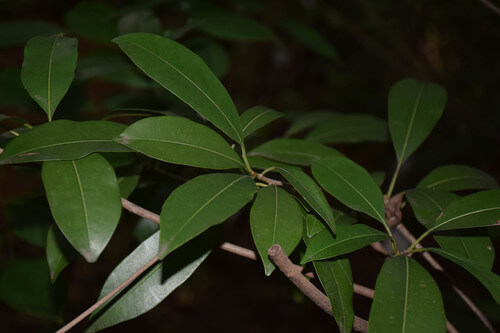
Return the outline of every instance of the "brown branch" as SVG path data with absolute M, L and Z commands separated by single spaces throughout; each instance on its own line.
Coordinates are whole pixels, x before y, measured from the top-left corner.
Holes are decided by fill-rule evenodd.
M 331 304 L 327 296 L 315 287 L 296 267 L 284 253 L 280 245 L 276 244 L 269 249 L 268 253 L 271 259 L 289 280 L 293 283 L 309 298 L 319 307 L 324 311 L 331 316 L 333 316 Z M 368 325 L 367 321 L 355 315 L 353 329 L 362 332 L 367 332 Z
M 121 198 L 122 207 L 132 213 L 138 216 L 143 217 L 152 221 L 158 224 L 160 224 L 160 216 L 133 203 L 124 198 Z
M 475 304 L 464 292 L 453 283 L 451 285 L 452 288 L 462 299 L 476 315 L 487 328 L 492 333 L 496 332 L 494 327 L 488 319 Z M 439 264 L 429 252 L 422 252 L 422 255 L 424 258 L 433 268 L 442 273 L 451 281 L 454 280 L 446 272 L 444 268 Z M 413 235 L 403 224 L 399 224 L 396 228 L 411 244 L 417 240 Z M 422 248 L 422 246 L 419 242 L 416 246 L 417 249 Z
M 70 322 L 56 332 L 57 333 L 64 333 L 68 331 L 88 316 L 102 305 L 127 286 L 154 264 L 160 259 L 156 256 L 145 265 L 132 275 L 110 292 L 93 305 Z
M 498 15 L 500 15 L 500 8 L 499 8 L 494 4 L 488 0 L 479 0 L 482 4 L 491 10 Z

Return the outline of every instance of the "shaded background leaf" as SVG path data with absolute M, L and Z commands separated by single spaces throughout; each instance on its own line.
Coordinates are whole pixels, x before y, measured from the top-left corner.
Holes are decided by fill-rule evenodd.
M 428 188 L 446 191 L 453 191 L 475 189 L 491 189 L 499 187 L 497 181 L 492 177 L 483 171 L 466 165 L 447 165 L 445 166 L 441 166 L 433 170 L 418 183 L 417 188 Z

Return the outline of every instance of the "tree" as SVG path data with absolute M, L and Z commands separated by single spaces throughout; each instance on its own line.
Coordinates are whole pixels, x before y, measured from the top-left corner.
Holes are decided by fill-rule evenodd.
M 253 106 L 241 113 L 220 79 L 228 71 L 224 47 L 210 39 L 183 39 L 186 33 L 202 33 L 231 41 L 276 43 L 279 37 L 267 26 L 242 15 L 214 6 L 193 2 L 189 18 L 181 28 L 162 31 L 162 21 L 149 8 L 123 7 L 117 16 L 107 4 L 81 2 L 65 14 L 65 23 L 71 34 L 55 33 L 59 28 L 50 23 L 5 21 L 4 28 L 24 30 L 12 43 L 26 41 L 20 78 L 26 91 L 47 116 L 35 126 L 18 116 L 2 115 L 5 143 L 0 156 L 2 168 L 22 169 L 28 164 L 41 179 L 53 223 L 40 232 L 46 236 L 46 260 L 12 260 L 4 266 L 0 278 L 0 294 L 5 303 L 15 309 L 58 320 L 62 312 L 60 273 L 78 256 L 93 264 L 97 261 L 114 236 L 124 210 L 159 224 L 142 233 L 141 242 L 110 271 L 97 302 L 59 331 L 65 332 L 90 315 L 86 330 L 92 333 L 149 312 L 186 281 L 216 248 L 261 261 L 266 276 L 282 273 L 319 307 L 333 317 L 340 331 L 414 332 L 456 330 L 445 315 L 445 305 L 435 276 L 444 276 L 490 331 L 495 328 L 450 276 L 436 256 L 459 265 L 483 284 L 496 302 L 500 303 L 500 277 L 492 271 L 495 256 L 494 247 L 488 231 L 500 222 L 500 191 L 495 177 L 468 165 L 450 164 L 438 166 L 406 188 L 396 185 L 400 173 L 440 120 L 449 97 L 442 85 L 415 78 L 401 78 L 388 90 L 387 119 L 366 113 L 319 111 L 287 115 L 264 106 Z M 106 101 L 113 110 L 97 121 L 85 113 L 69 120 L 58 112 L 71 85 L 95 76 L 133 88 Z M 392 142 L 394 152 L 396 164 L 391 179 L 384 183 L 385 172 L 369 172 L 337 145 L 367 143 L 382 145 Z M 280 25 L 281 29 L 314 53 L 339 67 L 343 64 L 329 40 L 305 24 L 289 20 Z M 373 273 L 375 290 L 353 283 L 350 254 L 369 246 L 387 258 L 379 270 Z M 236 216 L 240 223 L 249 224 L 256 252 L 221 240 L 222 223 Z M 138 190 L 164 186 L 165 179 L 175 179 L 166 192 L 157 192 L 164 201 L 159 215 L 127 199 Z M 87 39 L 106 44 L 111 40 L 119 48 L 79 58 L 79 41 Z M 374 299 L 366 319 L 354 314 L 353 293 Z M 261 134 L 285 117 L 291 118 L 281 136 Z M 402 209 L 411 205 L 412 214 L 403 218 Z M 431 236 L 435 242 L 422 246 Z

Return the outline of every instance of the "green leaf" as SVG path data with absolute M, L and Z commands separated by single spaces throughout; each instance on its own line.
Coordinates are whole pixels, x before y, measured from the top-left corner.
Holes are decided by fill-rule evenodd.
M 325 229 L 326 229 L 326 226 L 318 219 L 313 215 L 311 214 L 307 214 L 305 218 L 306 228 L 306 236 L 310 238 L 314 236 Z
M 207 257 L 215 243 L 217 234 L 210 230 L 199 237 L 173 253 L 166 259 L 155 264 L 128 287 L 94 312 L 92 315 L 86 332 L 96 332 L 103 329 L 134 318 L 152 309 L 161 302 L 179 286 L 186 281 Z M 151 260 L 158 254 L 159 232 L 157 232 L 141 244 L 115 268 L 106 281 L 100 293 L 100 299 L 106 295 Z
M 150 157 L 171 163 L 215 169 L 227 169 L 244 167 L 243 163 L 237 154 L 219 134 L 205 126 L 182 117 L 164 116 L 162 117 L 151 117 L 140 120 L 128 127 L 115 141 Z
M 475 189 L 493 189 L 498 187 L 498 183 L 493 177 L 478 169 L 463 165 L 447 165 L 436 168 L 432 171 L 419 182 L 416 188 L 427 188 L 446 191 L 453 191 Z
M 349 253 L 362 248 L 375 242 L 377 242 L 387 238 L 387 234 L 363 224 L 343 225 L 337 225 L 336 237 L 327 229 L 320 232 L 310 239 L 305 253 L 301 261 L 302 264 L 315 260 L 319 260 L 326 259 Z
M 25 44 L 30 38 L 37 36 L 42 36 L 53 35 L 63 30 L 52 22 L 37 20 L 10 20 L 0 22 L 0 47 L 2 48 Z
M 421 82 L 414 79 L 405 79 L 396 83 L 390 90 L 388 101 L 388 122 L 399 165 L 406 161 L 410 156 L 422 143 L 430 133 L 440 118 L 445 106 L 447 98 L 447 93 L 440 85 Z
M 7 164 L 57 160 L 66 160 L 77 159 L 88 155 L 94 152 L 117 152 L 130 151 L 124 146 L 113 142 L 112 139 L 121 133 L 126 127 L 121 124 L 104 121 L 95 121 L 75 122 L 67 120 L 59 120 L 47 123 L 36 127 L 32 130 L 26 132 L 10 141 L 3 152 L 0 156 L 0 165 Z
M 58 229 L 52 225 L 50 226 L 47 236 L 46 247 L 46 257 L 50 272 L 50 279 L 53 284 L 55 282 L 59 274 L 69 263 L 73 256 L 74 252 L 71 251 L 71 246 Z
M 318 111 L 308 112 L 301 115 L 294 120 L 284 135 L 286 137 L 288 137 L 304 131 L 314 127 L 325 122 L 333 119 L 339 115 L 338 113 L 333 111 L 322 110 Z
M 248 159 L 249 163 L 253 169 L 259 169 L 264 170 L 273 167 L 283 167 L 285 168 L 298 170 L 302 170 L 300 167 L 296 166 L 291 166 L 284 163 L 279 162 L 268 159 L 263 157 L 257 156 L 248 156 Z
M 49 279 L 49 274 L 47 264 L 44 259 L 37 259 L 35 260 L 29 260 L 15 261 L 3 267 L 0 277 L 0 298 L 10 307 L 18 311 L 60 322 L 62 319 L 62 314 L 63 310 L 62 306 L 64 297 L 63 290 L 59 284 L 52 285 Z
M 280 167 L 278 170 L 306 201 L 325 221 L 333 232 L 335 232 L 335 223 L 332 211 L 320 187 L 316 184 L 314 180 L 301 170 L 292 169 Z
M 42 169 L 42 177 L 52 215 L 61 231 L 75 249 L 89 262 L 95 262 L 108 243 L 118 223 L 121 213 L 121 198 L 115 174 L 112 168 L 106 160 L 98 154 L 94 154 L 79 160 L 68 161 L 44 162 Z
M 351 332 L 354 319 L 353 296 L 353 281 L 350 263 L 347 258 L 340 258 L 338 259 L 319 261 L 314 261 L 313 264 L 319 279 L 331 303 L 333 314 L 341 332 L 347 333 Z
M 463 257 L 459 254 L 449 251 L 437 248 L 425 248 L 421 250 L 431 251 L 461 266 L 468 271 L 478 279 L 489 291 L 497 303 L 500 304 L 500 276 L 483 267 L 479 265 L 475 261 Z
M 105 3 L 91 2 L 80 2 L 64 15 L 64 24 L 75 34 L 88 39 L 104 43 L 110 42 L 112 38 L 117 37 L 116 27 L 117 15 L 113 15 L 117 10 Z
M 180 186 L 172 192 L 163 205 L 160 220 L 160 259 L 180 246 L 212 226 L 221 223 L 235 213 L 252 199 L 256 191 L 256 186 L 251 177 L 237 174 L 209 174 L 196 177 Z
M 331 120 L 321 124 L 312 130 L 306 137 L 307 140 L 328 144 L 341 143 L 354 143 L 368 141 L 384 142 L 388 140 L 387 129 L 387 124 L 384 120 L 365 114 L 348 114 L 346 115 L 339 115 Z
M 268 251 L 271 246 L 275 244 L 280 244 L 286 255 L 291 254 L 301 239 L 303 226 L 302 223 L 302 214 L 300 205 L 288 192 L 276 186 L 270 186 L 259 190 L 250 212 L 250 224 L 254 242 L 262 260 L 264 267 L 266 276 L 269 276 L 275 268 L 268 255 Z
M 199 10 L 194 13 L 194 18 L 204 21 L 199 27 L 200 30 L 208 34 L 221 38 L 233 41 L 253 42 L 264 41 L 272 41 L 276 39 L 276 37 L 272 31 L 261 23 L 241 15 L 221 9 L 213 7 L 206 7 Z
M 479 265 L 491 270 L 495 256 L 495 251 L 487 230 L 475 229 L 463 229 L 461 230 L 447 230 L 433 234 L 433 237 L 441 248 L 460 254 L 462 257 L 474 260 Z M 449 205 L 460 198 L 458 195 L 448 192 L 426 189 L 415 189 L 406 192 L 406 197 L 412 207 L 418 221 L 426 227 L 431 226 L 444 212 Z
M 279 118 L 283 117 L 283 113 L 275 111 L 271 109 L 264 106 L 254 106 L 243 113 L 240 117 L 243 128 L 243 136 L 246 137 L 260 128 Z
M 385 210 L 383 196 L 380 189 L 366 170 L 347 158 L 329 157 L 312 162 L 312 170 L 313 176 L 324 189 L 344 204 L 352 209 L 365 213 L 381 222 L 386 227 Z
M 369 318 L 368 332 L 385 332 L 389 333 L 396 332 L 418 333 L 425 332 L 446 332 L 446 318 L 442 298 L 439 288 L 430 274 L 416 261 L 406 256 L 397 256 L 388 259 L 384 264 L 377 278 L 374 298 Z
M 117 24 L 117 30 L 119 35 L 136 32 L 143 32 L 157 34 L 161 34 L 162 30 L 162 24 L 160 20 L 153 11 L 149 10 L 140 10 L 132 12 L 126 14 L 120 18 Z
M 243 144 L 243 137 L 240 119 L 234 104 L 225 88 L 200 57 L 180 44 L 166 38 L 151 34 L 143 33 L 135 33 L 118 37 L 113 40 L 140 69 L 165 88 L 182 100 L 200 114 L 206 118 L 236 142 Z
M 429 226 L 429 231 L 446 230 L 477 227 L 490 226 L 497 224 L 500 219 L 500 190 L 488 190 L 466 196 L 455 201 L 445 208 L 444 212 L 436 222 Z
M 24 51 L 24 59 L 21 74 L 21 78 L 24 86 L 33 99 L 39 104 L 48 116 L 48 120 L 51 121 L 56 108 L 68 90 L 74 77 L 78 53 L 77 48 L 78 42 L 76 38 L 65 37 L 61 34 L 48 37 L 36 37 L 31 39 L 26 45 Z
M 127 176 L 123 176 L 117 177 L 117 181 L 120 191 L 120 196 L 124 198 L 128 198 L 130 195 L 136 188 L 138 184 L 140 179 L 140 175 L 129 175 Z
M 282 23 L 282 26 L 300 42 L 307 48 L 313 51 L 318 54 L 336 62 L 340 62 L 340 60 L 337 52 L 333 45 L 324 37 L 315 30 L 307 25 L 298 22 L 290 21 L 286 21 Z
M 255 148 L 249 152 L 248 156 L 259 156 L 285 163 L 305 166 L 309 166 L 311 162 L 322 157 L 331 156 L 343 156 L 341 153 L 334 149 L 321 144 L 305 140 L 295 139 L 276 139 L 267 142 Z

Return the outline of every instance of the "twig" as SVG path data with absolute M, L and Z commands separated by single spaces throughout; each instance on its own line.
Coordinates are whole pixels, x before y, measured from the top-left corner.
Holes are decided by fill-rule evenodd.
M 160 216 L 133 203 L 124 198 L 121 198 L 122 207 L 129 211 L 130 212 L 141 217 L 143 217 L 152 221 L 158 224 L 160 224 Z
M 496 330 L 488 319 L 474 303 L 463 291 L 454 284 L 451 284 L 452 289 L 457 293 L 488 329 L 492 333 L 496 332 Z M 435 260 L 429 252 L 421 252 L 424 258 L 433 268 L 442 273 L 452 282 L 452 279 L 446 272 L 444 268 Z M 415 236 L 402 224 L 400 224 L 396 227 L 400 233 L 411 243 L 415 242 L 416 240 Z M 419 242 L 416 246 L 416 248 L 422 248 L 422 246 Z
M 355 293 L 368 298 L 373 299 L 374 297 L 374 290 L 358 284 L 354 283 L 353 284 L 353 288 Z
M 499 8 L 494 4 L 492 3 L 488 0 L 479 0 L 481 3 L 498 15 L 500 15 L 500 8 Z
M 296 267 L 284 253 L 280 245 L 274 244 L 268 251 L 270 258 L 289 280 L 293 283 L 309 298 L 318 306 L 329 315 L 333 316 L 331 304 L 327 296 L 320 291 L 302 274 L 298 271 Z M 367 321 L 355 315 L 353 328 L 357 331 L 363 332 L 367 332 L 368 325 Z
M 106 302 L 123 289 L 127 286 L 138 277 L 159 260 L 158 256 L 156 256 L 145 265 L 132 275 L 110 292 L 93 305 L 70 322 L 56 332 L 57 333 L 65 333 L 84 319 Z

